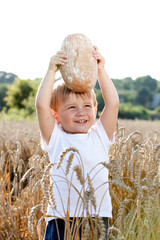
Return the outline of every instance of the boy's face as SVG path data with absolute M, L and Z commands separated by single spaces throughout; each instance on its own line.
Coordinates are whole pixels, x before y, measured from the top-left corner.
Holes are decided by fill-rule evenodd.
M 58 110 L 56 114 L 57 122 L 60 123 L 64 131 L 68 133 L 87 133 L 90 128 L 93 124 L 95 120 L 95 107 L 93 103 L 93 99 L 88 97 L 87 95 L 84 95 L 83 99 L 80 95 L 77 95 L 73 93 L 72 93 L 68 96 L 67 100 L 63 103 L 59 104 Z

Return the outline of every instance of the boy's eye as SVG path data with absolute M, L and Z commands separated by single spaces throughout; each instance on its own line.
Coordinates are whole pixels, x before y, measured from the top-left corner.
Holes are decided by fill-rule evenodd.
M 91 105 L 87 104 L 86 103 L 85 107 L 91 107 Z
M 68 109 L 72 109 L 76 107 L 75 106 L 72 106 L 68 107 Z

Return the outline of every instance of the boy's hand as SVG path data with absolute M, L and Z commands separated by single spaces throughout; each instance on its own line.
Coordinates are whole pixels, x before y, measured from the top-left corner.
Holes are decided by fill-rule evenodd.
M 99 52 L 97 47 L 95 46 L 93 46 L 94 50 L 93 51 L 93 55 L 97 61 L 98 66 L 98 70 L 100 70 L 104 69 L 105 64 L 105 60 L 101 54 Z
M 49 69 L 55 71 L 55 73 L 58 69 L 58 65 L 63 65 L 67 63 L 67 58 L 68 58 L 65 53 L 64 51 L 58 51 L 55 55 L 51 57 L 49 67 Z

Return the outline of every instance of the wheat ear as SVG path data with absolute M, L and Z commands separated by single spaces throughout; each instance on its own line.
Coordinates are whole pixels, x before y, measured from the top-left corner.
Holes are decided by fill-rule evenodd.
M 33 226 L 34 218 L 38 210 L 40 209 L 41 205 L 42 204 L 39 204 L 35 206 L 31 209 L 29 216 L 28 224 L 28 228 L 31 233 L 33 233 Z
M 68 147 L 70 148 L 66 148 L 60 155 L 59 160 L 57 163 L 57 167 L 55 168 L 59 169 L 63 161 L 66 154 L 71 151 L 79 153 L 79 152 L 76 148 L 72 147 Z
M 93 188 L 89 174 L 87 174 L 88 183 L 90 196 L 90 199 L 95 211 L 96 211 L 96 200 L 94 194 L 94 188 Z

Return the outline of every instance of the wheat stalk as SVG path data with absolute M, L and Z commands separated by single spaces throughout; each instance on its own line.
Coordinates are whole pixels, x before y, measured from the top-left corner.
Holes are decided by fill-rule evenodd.
M 110 159 L 109 163 L 100 163 L 109 170 L 109 186 L 112 199 L 113 209 L 113 217 L 110 221 L 110 226 L 120 230 L 118 231 L 109 229 L 109 238 L 118 240 L 123 238 L 137 240 L 138 238 L 148 240 L 153 238 L 157 240 L 160 235 L 160 187 L 160 153 L 159 134 L 160 130 L 157 126 L 158 122 L 147 122 L 146 131 L 144 128 L 146 122 L 132 122 L 132 124 L 137 124 L 133 131 L 129 131 L 130 121 L 127 121 L 126 128 L 118 124 L 115 136 L 115 143 L 111 148 L 109 154 Z M 49 162 L 48 155 L 41 150 L 39 139 L 39 133 L 37 128 L 33 128 L 27 123 L 11 123 L 6 123 L 0 124 L 0 196 L 0 240 L 7 239 L 28 239 L 33 240 L 43 239 L 45 228 L 45 221 L 42 220 L 46 213 L 48 202 L 52 205 L 53 197 L 53 187 L 58 187 L 58 182 L 50 185 L 49 180 L 50 175 L 49 172 Z M 82 207 L 86 212 L 86 222 L 81 223 L 83 226 L 82 231 L 84 239 L 93 239 L 100 231 L 100 224 L 98 216 L 95 219 L 92 230 L 88 220 L 92 218 L 89 211 L 89 206 L 91 199 L 89 188 L 85 187 L 85 192 L 83 189 L 84 183 L 87 183 L 88 178 L 84 179 L 83 161 L 77 149 L 69 148 L 68 153 L 67 166 L 65 170 L 66 177 L 70 170 L 75 173 L 78 179 L 82 181 L 81 174 L 83 178 L 82 190 L 78 193 L 80 197 Z M 78 228 L 73 231 L 69 229 L 71 239 L 78 237 L 77 232 Z M 76 166 L 71 167 L 74 162 L 72 158 L 73 155 L 78 158 L 79 163 L 76 171 Z M 153 136 L 148 137 L 150 128 L 159 129 Z M 29 233 L 27 219 L 30 215 L 32 234 Z M 66 183 L 72 186 L 76 191 L 76 187 L 69 182 Z M 63 159 L 59 166 L 62 167 Z M 37 210 L 31 208 L 37 206 Z M 65 178 L 60 181 L 67 181 Z M 30 214 L 30 209 L 32 209 L 32 214 Z M 150 124 L 155 127 L 149 127 Z M 92 184 L 93 177 L 90 181 Z M 93 190 L 95 195 L 96 189 Z M 81 173 L 77 173 L 80 169 Z M 48 171 L 45 166 L 48 166 Z

